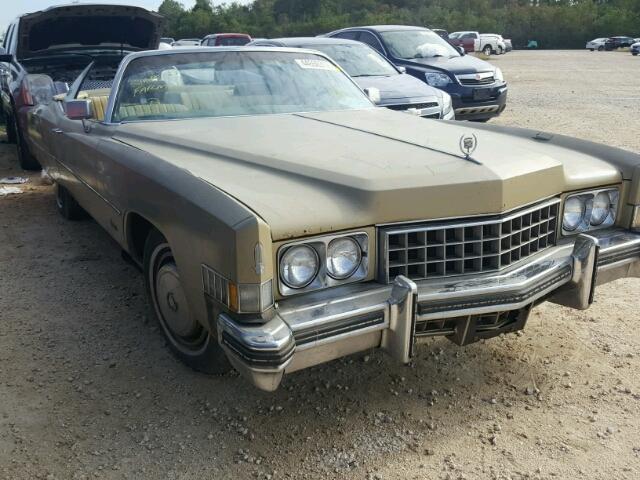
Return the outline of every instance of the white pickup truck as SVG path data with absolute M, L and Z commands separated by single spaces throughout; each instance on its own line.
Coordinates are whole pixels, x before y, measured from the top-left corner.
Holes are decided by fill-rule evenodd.
M 462 31 L 458 32 L 454 32 L 449 35 L 450 42 L 455 46 L 463 47 L 467 53 L 476 52 L 482 52 L 487 55 L 496 54 L 501 54 L 506 52 L 506 45 L 501 35 L 495 34 L 481 34 L 476 31 Z

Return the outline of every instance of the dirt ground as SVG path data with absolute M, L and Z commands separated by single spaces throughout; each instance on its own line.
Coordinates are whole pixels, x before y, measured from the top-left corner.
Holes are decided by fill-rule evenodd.
M 625 280 L 599 288 L 593 309 L 581 313 L 549 304 L 538 307 L 524 333 L 460 348 L 442 338 L 420 348 L 413 366 L 400 366 L 380 352 L 369 352 L 288 376 L 279 392 L 269 394 L 256 391 L 235 374 L 211 378 L 190 371 L 171 356 L 146 306 L 141 275 L 121 259 L 117 245 L 92 221 L 69 223 L 56 214 L 52 187 L 39 185 L 35 174 L 18 195 L 0 197 L 0 478 L 11 479 L 284 479 L 315 478 L 362 479 L 640 479 L 640 389 L 639 280 Z M 491 61 L 502 68 L 510 84 L 508 109 L 496 123 L 519 125 L 570 134 L 640 151 L 640 60 L 627 54 L 578 52 L 514 52 Z M 18 173 L 13 145 L 0 144 L 0 177 Z

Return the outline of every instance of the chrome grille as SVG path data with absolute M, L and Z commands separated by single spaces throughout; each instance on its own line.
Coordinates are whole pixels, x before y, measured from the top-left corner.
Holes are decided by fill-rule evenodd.
M 460 84 L 465 85 L 476 86 L 489 85 L 494 84 L 496 80 L 492 73 L 483 73 L 478 75 L 474 74 L 457 75 L 456 77 L 460 83 Z
M 394 110 L 401 111 L 411 109 L 422 109 L 439 107 L 439 102 L 427 102 L 423 103 L 403 104 L 389 105 L 385 107 Z
M 554 199 L 538 205 L 500 216 L 484 217 L 464 222 L 457 221 L 409 226 L 384 228 L 380 229 L 381 263 L 380 279 L 387 283 L 391 282 L 397 275 L 403 275 L 413 280 L 421 280 L 458 275 L 496 271 L 515 263 L 555 244 L 559 206 L 559 199 Z

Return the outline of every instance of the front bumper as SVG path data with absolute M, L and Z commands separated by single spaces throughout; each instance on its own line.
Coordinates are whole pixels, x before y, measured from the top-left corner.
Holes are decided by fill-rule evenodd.
M 483 101 L 474 100 L 473 95 L 474 88 L 470 87 L 457 85 L 452 88 L 445 90 L 451 95 L 456 119 L 459 120 L 486 120 L 500 115 L 506 107 L 508 90 L 507 84 L 504 84 L 500 86 L 492 87 L 491 97 Z
M 444 336 L 462 345 L 493 336 L 522 329 L 533 306 L 542 301 L 547 300 L 577 309 L 587 309 L 593 301 L 595 286 L 621 278 L 640 277 L 640 234 L 620 229 L 610 229 L 578 236 L 574 242 L 550 248 L 505 271 L 420 282 L 414 282 L 402 276 L 396 278 L 392 285 L 357 284 L 306 295 L 281 302 L 273 319 L 264 325 L 242 325 L 225 314 L 218 316 L 218 339 L 232 364 L 258 388 L 269 391 L 276 390 L 285 374 L 364 350 L 380 347 L 401 362 L 408 363 L 412 357 L 416 343 L 433 336 Z

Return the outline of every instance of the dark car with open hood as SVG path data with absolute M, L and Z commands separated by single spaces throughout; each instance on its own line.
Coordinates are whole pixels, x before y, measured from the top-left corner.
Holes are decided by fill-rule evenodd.
M 129 53 L 157 48 L 161 37 L 162 16 L 134 6 L 90 4 L 86 5 L 75 4 L 50 8 L 21 16 L 10 24 L 0 48 L 0 115 L 6 122 L 9 141 L 17 144 L 20 163 L 24 169 L 39 169 L 39 164 L 31 150 L 31 142 L 27 134 L 28 130 L 29 113 L 34 107 L 34 99 L 41 88 L 51 88 L 50 82 L 43 81 L 42 75 L 51 77 L 56 93 L 66 93 L 71 83 L 93 62 L 97 62 L 101 67 L 93 70 L 93 76 L 90 80 L 96 88 L 108 87 L 122 58 Z
M 435 32 L 426 28 L 396 25 L 384 25 L 380 26 L 354 27 L 331 32 L 327 36 L 361 41 L 376 49 L 398 67 L 403 67 L 410 74 L 432 86 L 443 90 L 451 96 L 456 118 L 462 120 L 486 121 L 500 114 L 506 108 L 507 92 L 507 84 L 500 69 L 472 55 L 467 55 L 443 39 Z

